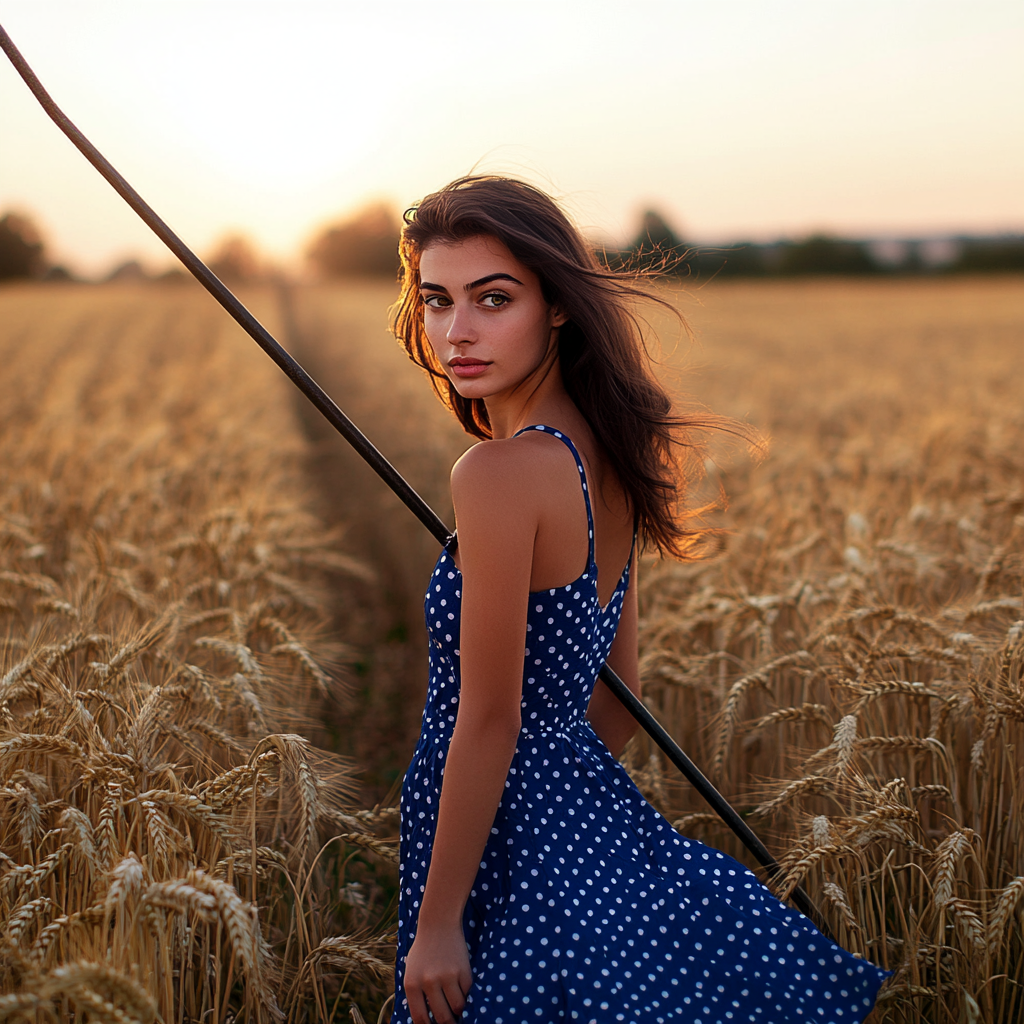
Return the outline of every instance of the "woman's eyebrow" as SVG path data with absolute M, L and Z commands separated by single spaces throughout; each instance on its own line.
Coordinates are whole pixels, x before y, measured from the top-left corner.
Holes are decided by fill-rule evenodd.
M 465 291 L 469 292 L 476 288 L 487 284 L 497 280 L 506 280 L 516 284 L 522 285 L 522 282 L 507 273 L 500 272 L 485 276 L 464 286 Z M 420 290 L 430 290 L 447 293 L 447 289 L 444 286 L 423 281 L 420 285 Z
M 465 290 L 467 292 L 496 280 L 506 280 L 520 285 L 523 283 L 508 273 L 498 272 L 481 278 L 466 285 Z

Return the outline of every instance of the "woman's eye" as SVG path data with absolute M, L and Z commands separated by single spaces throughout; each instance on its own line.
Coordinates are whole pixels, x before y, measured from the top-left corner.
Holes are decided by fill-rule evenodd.
M 483 304 L 492 308 L 496 308 L 504 305 L 509 302 L 509 297 L 499 293 L 492 293 L 484 296 L 482 299 Z
M 423 297 L 423 301 L 426 306 L 435 309 L 445 308 L 450 305 L 450 301 L 446 296 L 438 295 L 428 295 Z

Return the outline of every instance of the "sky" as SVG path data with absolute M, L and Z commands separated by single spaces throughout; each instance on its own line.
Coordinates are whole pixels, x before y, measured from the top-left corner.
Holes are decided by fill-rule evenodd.
M 616 243 L 634 233 L 641 210 L 656 207 L 688 240 L 708 243 L 801 236 L 823 230 L 860 238 L 1024 231 L 1024 5 L 1018 0 L 664 0 L 417 0 L 330 0 L 0 0 L 0 21 L 62 109 L 181 236 L 202 255 L 228 233 L 242 231 L 275 260 L 296 264 L 316 229 L 380 198 L 401 209 L 461 174 L 478 170 L 522 176 L 553 192 L 592 237 Z M 50 122 L 5 58 L 0 60 L 0 211 L 19 209 L 41 225 L 51 257 L 93 274 L 135 255 L 154 269 L 170 264 L 159 243 Z

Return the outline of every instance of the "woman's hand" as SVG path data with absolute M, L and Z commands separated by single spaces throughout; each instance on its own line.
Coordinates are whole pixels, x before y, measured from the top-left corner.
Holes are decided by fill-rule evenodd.
M 430 1024 L 432 1013 L 435 1024 L 455 1024 L 463 1011 L 472 980 L 468 952 L 462 928 L 461 924 L 441 929 L 418 929 L 414 941 L 406 959 L 404 986 L 413 1024 Z

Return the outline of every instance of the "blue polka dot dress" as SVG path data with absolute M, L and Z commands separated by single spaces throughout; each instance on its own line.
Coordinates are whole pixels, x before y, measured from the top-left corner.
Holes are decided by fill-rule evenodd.
M 474 978 L 461 1024 L 552 1024 L 556 1022 L 677 1024 L 791 1024 L 798 1021 L 845 1024 L 864 1020 L 887 973 L 826 940 L 807 918 L 779 902 L 746 867 L 724 854 L 680 835 L 650 806 L 586 720 L 587 703 L 615 636 L 629 579 L 628 564 L 606 608 L 599 606 L 592 517 L 584 467 L 570 438 L 547 426 L 532 426 L 563 441 L 575 457 L 586 502 L 590 539 L 587 570 L 570 585 L 530 594 L 522 698 L 522 727 L 505 788 L 462 920 Z M 457 715 L 460 687 L 459 643 L 461 575 L 447 549 L 438 558 L 424 603 L 430 642 L 430 678 L 421 734 L 403 785 L 401 801 L 400 898 L 394 1024 L 411 1021 L 403 989 L 404 960 L 413 940 L 429 865 L 445 760 Z

